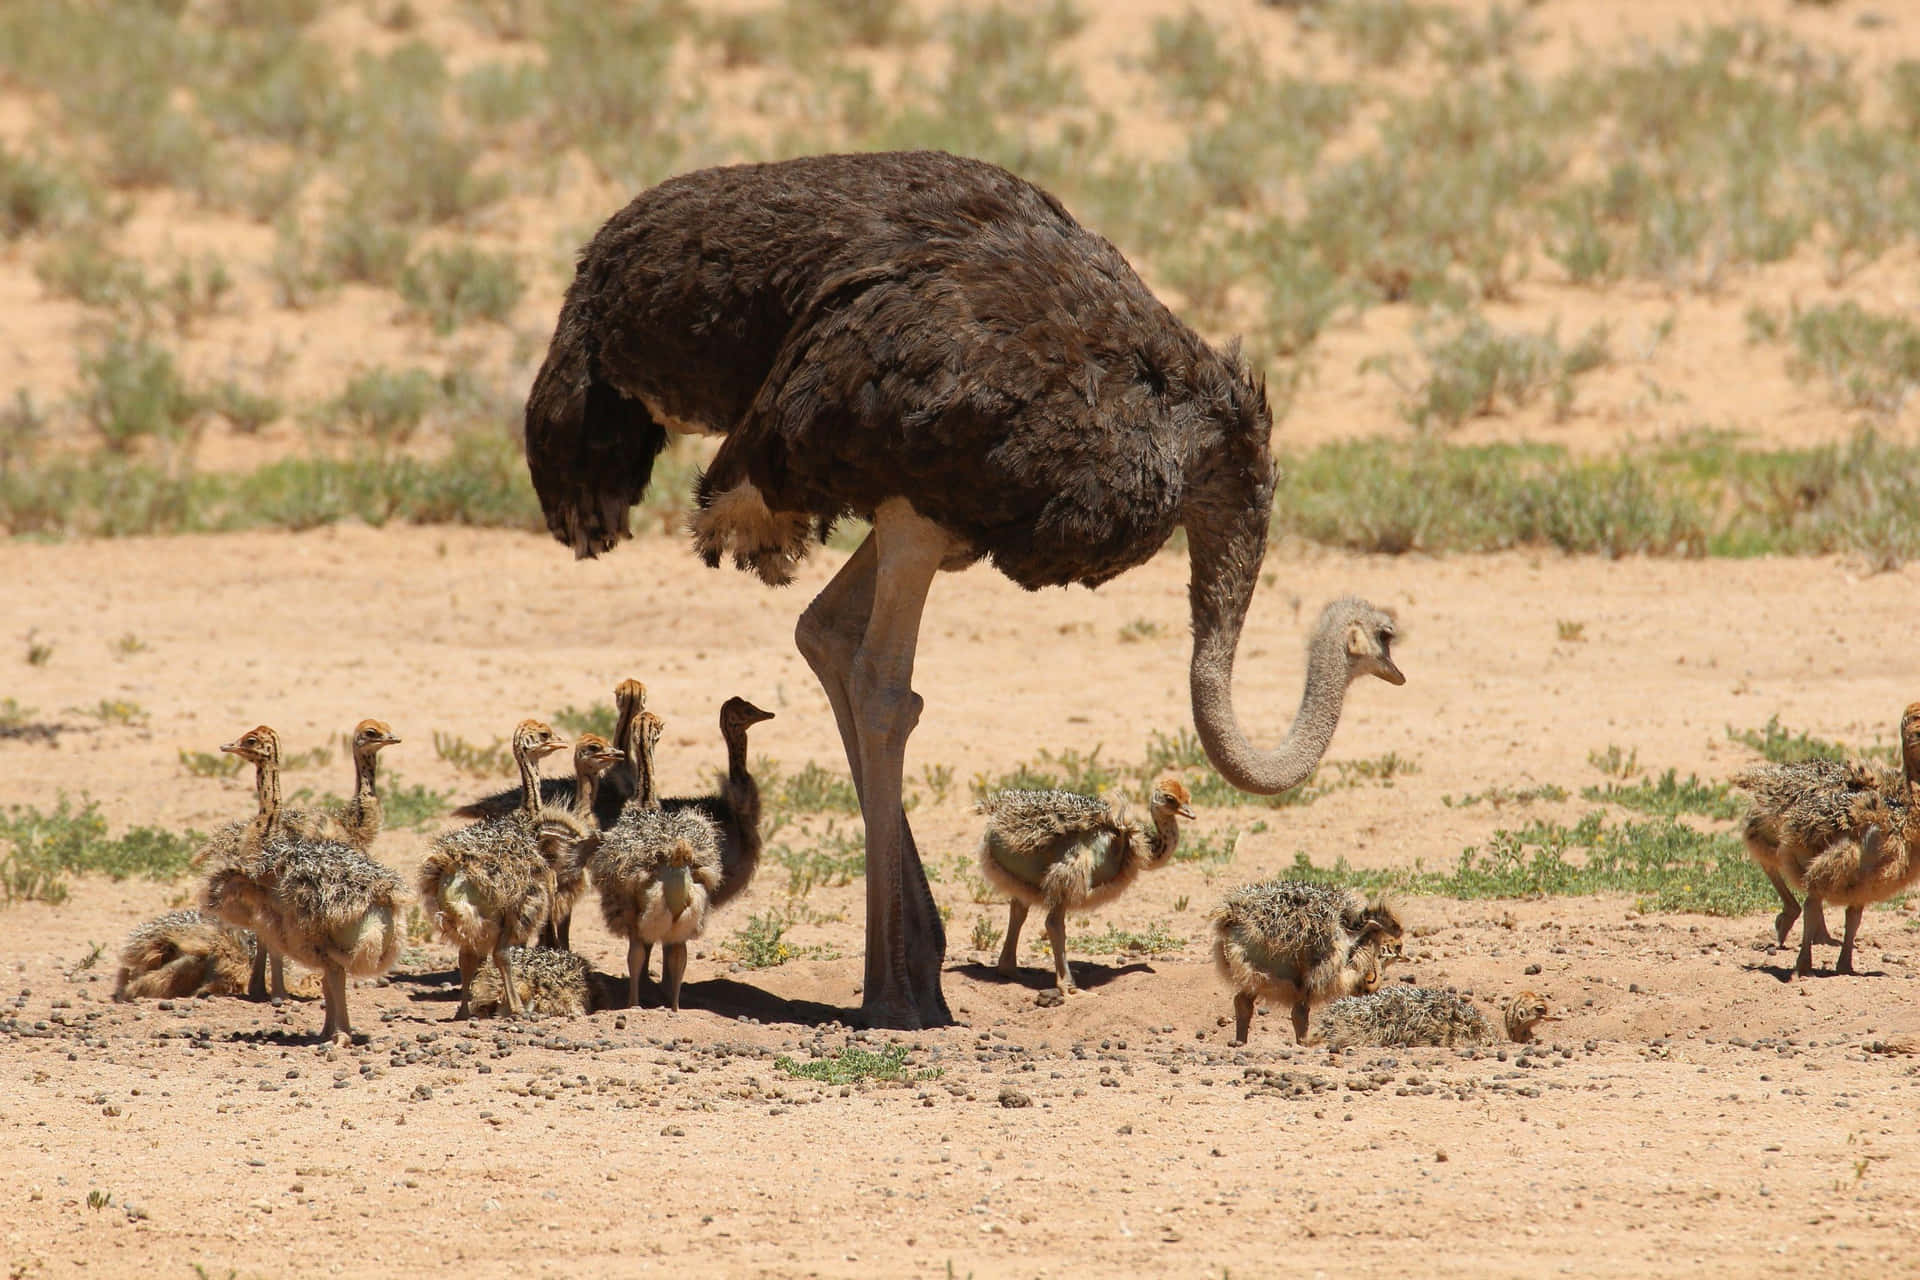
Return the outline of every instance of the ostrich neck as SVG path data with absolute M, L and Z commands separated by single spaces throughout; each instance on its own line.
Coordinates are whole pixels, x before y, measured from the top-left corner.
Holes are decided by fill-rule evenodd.
M 1338 723 L 1347 682 L 1347 666 L 1339 635 L 1316 632 L 1309 656 L 1305 691 L 1288 735 L 1276 751 L 1262 752 L 1250 743 L 1240 725 L 1231 696 L 1236 651 L 1265 550 L 1269 506 L 1255 508 L 1220 512 L 1217 521 L 1191 520 L 1188 525 L 1191 570 L 1190 599 L 1194 637 L 1190 678 L 1195 728 L 1211 763 L 1232 786 L 1256 794 L 1276 794 L 1302 783 L 1320 761 Z
M 636 800 L 644 810 L 658 811 L 661 807 L 655 776 L 653 755 L 655 744 L 648 740 L 648 735 L 643 731 L 636 735 L 638 746 L 636 761 Z
M 538 764 L 530 755 L 521 751 L 515 751 L 515 759 L 521 776 L 522 788 L 522 811 L 529 817 L 537 820 L 543 811 Z
M 590 769 L 577 769 L 576 792 L 574 811 L 576 815 L 585 818 L 590 818 L 593 814 L 600 778 L 600 772 Z
M 746 733 L 744 729 L 736 729 L 727 735 L 728 771 L 724 793 L 730 805 L 744 828 L 757 828 L 759 812 L 759 793 L 757 784 L 748 768 Z
M 348 816 L 350 823 L 356 827 L 361 827 L 380 813 L 377 789 L 377 752 L 371 750 L 355 754 L 356 785 Z
M 262 759 L 256 762 L 256 791 L 258 806 L 255 824 L 263 841 L 274 834 L 278 821 L 281 799 L 277 760 Z
M 1148 847 L 1152 860 L 1157 862 L 1170 856 L 1178 846 L 1179 830 L 1176 816 L 1169 812 L 1163 812 L 1156 809 L 1153 814 L 1154 829 L 1148 840 Z

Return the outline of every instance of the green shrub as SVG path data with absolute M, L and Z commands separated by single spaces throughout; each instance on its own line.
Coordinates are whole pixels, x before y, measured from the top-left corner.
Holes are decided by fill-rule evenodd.
M 511 253 L 487 253 L 464 245 L 445 250 L 430 250 L 406 266 L 399 279 L 399 293 L 418 313 L 426 317 L 438 333 L 448 334 L 473 319 L 505 323 L 525 289 Z
M 190 432 L 204 408 L 201 399 L 187 388 L 168 349 L 142 336 L 117 328 L 97 347 L 80 358 L 81 387 L 76 404 L 84 419 L 100 431 L 110 448 L 122 452 L 133 450 L 143 440 L 177 441 Z

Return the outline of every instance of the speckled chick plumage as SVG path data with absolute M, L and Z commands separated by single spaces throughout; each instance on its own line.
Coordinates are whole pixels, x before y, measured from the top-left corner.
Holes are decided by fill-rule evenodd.
M 571 1017 L 588 1015 L 600 1007 L 599 990 L 586 959 L 572 952 L 542 947 L 527 948 L 515 947 L 509 950 L 509 963 L 524 1011 L 543 1016 Z M 474 976 L 470 1010 L 475 1017 L 491 1017 L 506 1012 L 499 974 L 493 966 L 483 966 Z
M 1370 959 L 1365 953 L 1394 954 L 1403 931 L 1393 902 L 1379 897 L 1370 902 L 1354 891 L 1303 881 L 1273 880 L 1240 886 L 1230 891 L 1212 916 L 1216 968 L 1234 990 L 1278 1003 L 1318 1005 L 1353 993 L 1363 981 Z
M 1448 1047 L 1489 1043 L 1493 1037 L 1493 1028 L 1478 1008 L 1470 1001 L 1451 991 L 1397 984 L 1367 995 L 1356 995 L 1331 1002 L 1319 1015 L 1318 1034 L 1332 1048 L 1433 1046 Z
M 1886 791 L 1894 779 L 1860 761 L 1811 760 L 1789 764 L 1759 764 L 1730 777 L 1730 785 L 1749 794 L 1750 803 L 1742 828 L 1749 855 L 1763 868 L 1777 871 L 1798 888 L 1803 886 L 1805 865 L 1836 842 L 1847 839 L 1855 829 L 1856 804 Z
M 1164 779 L 1156 785 L 1151 809 L 1154 825 L 1145 828 L 1128 817 L 1123 805 L 1059 790 L 1010 790 L 992 794 L 975 807 L 987 820 L 977 853 L 982 875 L 1000 891 L 1031 906 L 1088 910 L 1107 903 L 1128 888 L 1142 871 L 1166 865 L 1176 846 L 1179 832 L 1172 815 L 1186 811 L 1191 797 L 1176 779 Z
M 710 899 L 723 881 L 718 832 L 714 822 L 696 809 L 644 810 L 630 806 L 619 822 L 604 834 L 586 866 L 597 895 L 606 926 L 614 935 L 652 945 L 687 941 L 700 935 Z M 688 891 L 694 895 L 690 905 L 676 915 L 668 907 L 665 880 L 673 869 L 684 869 Z
M 121 946 L 113 999 L 179 998 L 197 995 L 238 995 L 246 991 L 254 948 L 247 934 L 197 910 L 178 910 L 147 921 L 132 930 Z
M 539 930 L 553 909 L 551 867 L 541 848 L 541 832 L 558 811 L 533 818 L 518 810 L 501 817 L 485 819 L 436 837 L 422 863 L 419 879 L 420 902 L 438 935 L 464 951 L 487 955 L 502 938 L 510 946 L 525 945 Z
M 316 969 L 333 963 L 352 976 L 373 976 L 392 968 L 400 947 L 407 896 L 399 875 L 346 842 L 289 838 L 272 838 L 255 861 L 259 871 L 244 893 L 262 946 Z

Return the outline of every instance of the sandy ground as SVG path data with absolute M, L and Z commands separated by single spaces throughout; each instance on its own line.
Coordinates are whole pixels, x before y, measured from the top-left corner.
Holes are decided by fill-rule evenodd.
M 1496 828 L 1589 806 L 1459 804 L 1489 787 L 1598 782 L 1586 753 L 1618 744 L 1648 767 L 1723 775 L 1748 755 L 1725 735 L 1768 718 L 1857 742 L 1889 741 L 1912 671 L 1884 648 L 1885 618 L 1911 615 L 1920 569 L 1865 577 L 1843 560 L 1668 563 L 1541 558 L 1292 558 L 1274 554 L 1245 639 L 1238 702 L 1262 738 L 1277 738 L 1297 697 L 1305 625 L 1322 599 L 1352 589 L 1401 611 L 1407 686 L 1357 685 L 1330 759 L 1399 754 L 1417 771 L 1295 808 L 1202 814 L 1201 836 L 1266 820 L 1227 863 L 1171 867 L 1074 931 L 1164 924 L 1183 944 L 1160 958 L 1075 957 L 1088 997 L 1037 1008 L 1044 951 L 1028 946 L 1022 983 L 1001 983 L 967 940 L 980 906 L 959 873 L 976 831 L 963 784 L 913 813 L 951 918 L 947 986 L 960 1026 L 901 1038 L 923 1080 L 840 1089 L 789 1077 L 772 1059 L 836 1052 L 855 1033 L 863 882 L 814 889 L 788 939 L 838 956 L 738 972 L 722 953 L 749 915 L 788 907 L 787 875 L 774 863 L 695 948 L 685 1012 L 646 1008 L 524 1024 L 451 1022 L 450 951 L 431 943 L 409 950 L 392 979 L 352 990 L 361 1045 L 316 1047 L 317 1001 L 110 1004 L 113 947 L 132 923 L 186 897 L 191 886 L 80 880 L 67 904 L 0 911 L 10 975 L 0 1008 L 0 1125 L 10 1136 L 0 1242 L 15 1274 L 474 1272 L 808 1274 L 1412 1274 L 1461 1275 L 1913 1274 L 1919 1212 L 1911 1195 L 1920 936 L 1902 910 L 1868 915 L 1860 976 L 1788 984 L 1769 919 L 1641 915 L 1629 899 L 1409 903 L 1410 955 L 1390 975 L 1499 997 L 1531 986 L 1566 1013 L 1537 1049 L 1332 1054 L 1291 1046 L 1283 1015 L 1259 1018 L 1250 1047 L 1228 1048 L 1227 1000 L 1205 959 L 1204 914 L 1228 885 L 1283 870 L 1295 855 L 1441 867 Z M 753 744 L 786 768 L 839 762 L 827 707 L 789 645 L 792 617 L 840 557 L 823 551 L 786 593 L 701 568 L 679 544 L 651 538 L 586 566 L 539 538 L 466 530 L 339 531 L 0 548 L 7 693 L 67 728 L 55 743 L 0 741 L 0 802 L 48 805 L 60 789 L 91 794 L 113 821 L 206 826 L 249 808 L 248 782 L 191 777 L 177 761 L 264 719 L 300 751 L 375 713 L 407 740 L 388 761 L 404 782 L 480 790 L 434 754 L 435 729 L 488 743 L 519 717 L 602 700 L 617 677 L 639 675 L 670 724 L 661 755 L 671 792 L 696 788 L 718 756 L 712 709 L 736 691 L 778 711 Z M 936 584 L 917 683 L 929 703 L 908 766 L 950 764 L 960 780 L 1068 747 L 1136 762 L 1149 731 L 1183 726 L 1182 559 L 1168 555 L 1100 590 L 1026 594 L 981 569 Z M 587 905 L 575 944 L 610 976 L 624 960 Z M 430 829 L 388 833 L 376 851 L 410 878 Z M 139 703 L 145 726 L 104 726 L 76 710 L 107 697 Z M 340 755 L 291 784 L 344 788 Z M 1161 637 L 1128 644 L 1118 632 L 1136 618 L 1164 622 Z M 53 656 L 30 667 L 19 639 L 31 627 Z

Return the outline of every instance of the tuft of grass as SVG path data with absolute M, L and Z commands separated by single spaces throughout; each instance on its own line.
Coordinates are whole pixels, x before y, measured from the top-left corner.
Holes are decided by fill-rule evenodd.
M 1165 632 L 1164 624 L 1150 619 L 1140 618 L 1129 621 L 1119 629 L 1118 638 L 1123 643 L 1137 643 L 1157 639 Z
M 719 948 L 740 967 L 756 970 L 776 967 L 797 959 L 833 959 L 835 955 L 831 948 L 819 946 L 802 946 L 786 941 L 785 936 L 792 922 L 778 913 L 752 915 L 746 925 Z
M 322 410 L 323 417 L 367 437 L 383 449 L 406 445 L 422 422 L 430 409 L 444 398 L 440 379 L 425 369 L 391 370 L 379 365 L 353 377 L 341 393 Z
M 394 288 L 403 276 L 412 247 L 412 235 L 404 226 L 381 220 L 362 207 L 349 203 L 337 207 L 321 232 L 317 253 L 321 270 L 343 281 Z
M 462 737 L 436 730 L 433 734 L 433 745 L 437 757 L 463 772 L 478 777 L 493 777 L 508 771 L 513 766 L 510 745 L 503 739 L 497 738 L 484 748 L 474 746 Z
M 1677 779 L 1677 771 L 1670 768 L 1657 779 L 1643 777 L 1638 783 L 1629 785 L 1610 783 L 1604 787 L 1592 786 L 1582 789 L 1582 797 L 1588 801 L 1610 803 L 1641 812 L 1672 817 L 1690 813 L 1725 820 L 1737 817 L 1745 807 L 1730 794 L 1726 784 L 1703 782 L 1691 773 L 1684 781 Z
M 1893 747 L 1879 744 L 1857 748 L 1817 737 L 1803 730 L 1797 733 L 1788 730 L 1774 714 L 1760 730 L 1736 730 L 1727 726 L 1727 738 L 1758 752 L 1771 763 L 1794 764 L 1814 760 L 1841 762 L 1857 758 L 1889 763 L 1895 759 L 1897 753 Z
M 1624 750 L 1616 744 L 1609 744 L 1604 752 L 1595 750 L 1588 753 L 1588 764 L 1607 776 L 1622 779 L 1630 778 L 1638 769 L 1637 749 Z
M 1121 781 L 1124 772 L 1118 767 L 1100 761 L 1100 746 L 1084 754 L 1071 747 L 1057 756 L 1043 748 L 1034 762 L 1023 762 L 1010 771 L 996 775 L 977 773 L 969 784 L 973 799 L 977 802 L 998 791 L 1017 789 L 1058 789 L 1085 795 L 1099 795 Z
M 1551 392 L 1556 422 L 1565 418 L 1575 400 L 1574 379 L 1611 362 L 1606 325 L 1595 325 L 1571 347 L 1562 349 L 1554 323 L 1538 334 L 1500 331 L 1476 313 L 1451 332 L 1436 339 L 1422 339 L 1420 348 L 1428 369 L 1426 379 L 1411 387 L 1401 410 L 1404 418 L 1417 429 L 1452 428 L 1472 417 L 1493 415 L 1503 407 L 1521 409 L 1544 392 Z M 1392 372 L 1391 362 L 1373 360 L 1369 365 Z
M 0 733 L 22 729 L 33 721 L 37 708 L 22 704 L 12 697 L 0 698 Z
M 841 831 L 830 821 L 827 828 L 812 845 L 797 849 L 784 843 L 773 846 L 768 852 L 772 860 L 786 868 L 789 876 L 788 893 L 791 898 L 803 898 L 816 887 L 838 887 L 846 885 L 865 871 L 865 848 L 863 834 L 858 830 Z
M 570 705 L 556 712 L 550 717 L 551 722 L 570 734 L 576 736 L 587 733 L 595 733 L 610 740 L 614 732 L 617 719 L 617 710 L 610 704 L 596 704 L 584 710 Z
M 833 813 L 854 814 L 860 811 L 858 794 L 851 780 L 810 760 L 796 773 L 784 775 L 772 761 L 763 761 L 758 774 L 764 794 L 776 797 L 781 808 L 798 813 Z
M 93 800 L 83 796 L 77 804 L 63 793 L 50 814 L 30 806 L 10 806 L 0 817 L 0 903 L 37 900 L 58 904 L 68 896 L 67 875 L 104 874 L 117 880 L 137 875 L 156 881 L 169 881 L 187 873 L 200 838 L 193 831 L 179 833 L 143 826 L 130 828 L 117 837 L 109 838 L 107 824 Z
M 999 945 L 1004 935 L 1004 929 L 993 922 L 985 912 L 977 915 L 970 934 L 970 944 L 975 951 L 993 952 Z
M 1110 923 L 1102 933 L 1070 935 L 1066 943 L 1070 950 L 1089 954 L 1162 956 L 1177 954 L 1183 949 L 1185 943 L 1160 924 L 1156 923 L 1141 931 L 1124 930 Z
M 1585 623 L 1577 620 L 1561 619 L 1556 622 L 1556 630 L 1558 639 L 1563 642 L 1574 643 L 1585 642 Z
M 181 749 L 178 753 L 179 760 L 184 770 L 193 777 L 224 778 L 236 776 L 245 764 L 239 756 L 225 753 L 191 752 Z
M 473 319 L 505 324 L 525 290 L 515 259 L 511 253 L 491 253 L 462 245 L 449 249 L 431 249 L 406 265 L 399 277 L 398 290 L 402 298 L 440 334 L 450 334 Z
M 256 434 L 282 416 L 285 410 L 282 402 L 271 394 L 250 388 L 233 379 L 226 379 L 206 389 L 202 394 L 203 404 L 207 411 L 225 419 L 236 432 L 248 435 Z
M 149 287 L 141 265 L 114 252 L 93 228 L 70 233 L 50 243 L 34 260 L 33 273 L 50 296 L 68 298 L 85 306 L 127 311 L 137 310 L 147 302 Z
M 911 1082 L 935 1079 L 943 1073 L 940 1068 L 912 1069 L 907 1064 L 909 1049 L 905 1044 L 891 1044 L 877 1052 L 849 1043 L 831 1057 L 815 1058 L 803 1063 L 783 1054 L 775 1058 L 774 1066 L 790 1076 L 836 1086 L 850 1085 L 868 1081 Z
M 51 659 L 55 651 L 54 646 L 51 642 L 38 640 L 36 630 L 30 630 L 26 637 L 25 660 L 29 666 L 38 667 L 45 666 Z
M 1836 304 L 1794 308 L 1785 325 L 1785 333 L 1792 343 L 1793 354 L 1788 363 L 1789 372 L 1801 380 L 1822 377 L 1843 404 L 1889 417 L 1897 416 L 1920 381 L 1920 327 L 1902 315 L 1870 311 L 1849 299 Z M 1749 319 L 1749 329 L 1761 328 L 1754 319 Z
M 1542 801 L 1559 803 L 1568 797 L 1566 789 L 1555 784 L 1547 783 L 1519 789 L 1496 786 L 1482 792 L 1470 793 L 1457 799 L 1443 795 L 1442 802 L 1445 807 L 1470 807 L 1484 802 L 1497 809 L 1512 804 L 1524 805 Z
M 67 708 L 71 712 L 96 719 L 103 725 L 117 725 L 133 727 L 145 725 L 149 714 L 135 702 L 104 698 L 92 706 Z
M 147 439 L 176 442 L 190 435 L 204 408 L 201 398 L 188 389 L 170 350 L 142 336 L 117 328 L 80 360 L 81 387 L 75 402 L 83 418 L 100 432 L 110 449 L 127 453 Z

